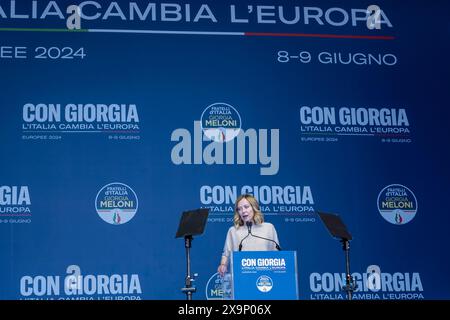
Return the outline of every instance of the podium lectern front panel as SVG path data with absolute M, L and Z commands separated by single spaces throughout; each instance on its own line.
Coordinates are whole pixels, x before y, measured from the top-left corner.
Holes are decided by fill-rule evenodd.
M 298 300 L 297 262 L 296 251 L 242 251 L 240 252 L 233 252 L 231 260 L 232 286 L 232 295 L 234 300 Z

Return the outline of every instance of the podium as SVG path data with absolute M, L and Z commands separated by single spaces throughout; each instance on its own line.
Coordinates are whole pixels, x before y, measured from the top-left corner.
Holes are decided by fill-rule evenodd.
M 224 299 L 230 298 L 236 300 L 298 300 L 297 258 L 296 251 L 241 251 L 232 253 L 230 265 L 231 277 L 229 287 L 230 292 L 224 292 Z

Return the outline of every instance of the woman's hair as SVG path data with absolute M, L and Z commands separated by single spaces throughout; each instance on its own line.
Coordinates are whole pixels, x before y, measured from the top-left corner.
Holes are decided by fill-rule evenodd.
M 237 229 L 240 226 L 244 225 L 244 221 L 241 218 L 238 212 L 238 204 L 242 199 L 246 199 L 250 204 L 253 210 L 254 214 L 253 219 L 255 223 L 256 224 L 260 224 L 264 222 L 264 218 L 259 206 L 258 202 L 253 195 L 249 194 L 244 194 L 239 196 L 236 200 L 235 205 L 233 223 L 234 221 L 234 225 Z

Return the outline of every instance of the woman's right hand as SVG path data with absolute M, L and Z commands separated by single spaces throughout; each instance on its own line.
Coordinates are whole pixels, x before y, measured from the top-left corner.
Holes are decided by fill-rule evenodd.
M 224 275 L 227 271 L 227 266 L 224 264 L 220 264 L 217 270 L 220 275 L 223 276 L 224 276 Z

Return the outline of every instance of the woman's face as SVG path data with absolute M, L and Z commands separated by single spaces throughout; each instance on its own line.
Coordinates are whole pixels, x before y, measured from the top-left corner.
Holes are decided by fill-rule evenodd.
M 254 216 L 254 212 L 252 207 L 248 200 L 244 198 L 240 200 L 237 205 L 237 211 L 241 218 L 244 222 L 244 224 L 247 222 L 252 221 Z

